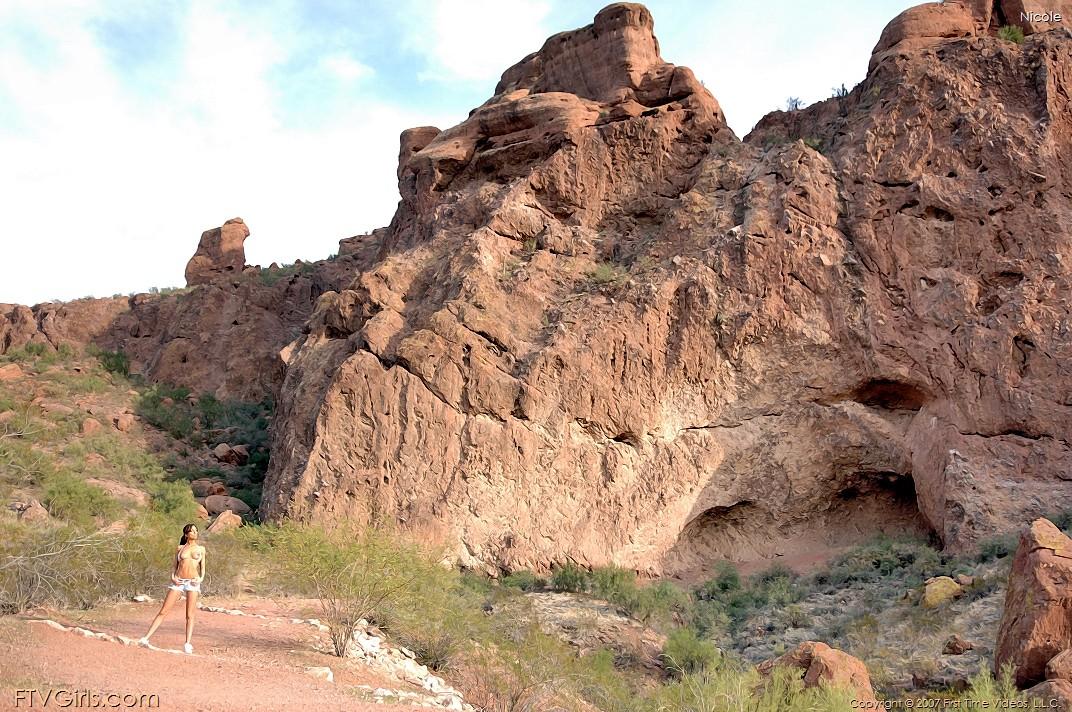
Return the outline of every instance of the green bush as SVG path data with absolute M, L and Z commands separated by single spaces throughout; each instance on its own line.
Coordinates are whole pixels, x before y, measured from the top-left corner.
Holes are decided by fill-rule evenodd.
M 141 394 L 136 407 L 138 414 L 151 424 L 165 431 L 174 438 L 180 440 L 190 440 L 196 429 L 191 408 L 184 400 L 190 395 L 189 389 L 156 384 Z
M 75 524 L 91 524 L 96 517 L 109 518 L 118 511 L 118 503 L 99 487 L 88 484 L 67 472 L 61 472 L 52 475 L 46 480 L 43 501 L 51 515 Z
M 600 262 L 591 270 L 587 274 L 589 282 L 594 285 L 614 285 L 623 282 L 627 276 L 627 273 L 619 267 L 610 263 Z
M 661 653 L 661 657 L 667 669 L 676 677 L 697 673 L 715 665 L 721 657 L 719 649 L 710 641 L 700 639 L 693 630 L 686 628 L 678 628 L 669 635 Z
M 1003 558 L 1012 554 L 1015 550 L 1017 545 L 1017 541 L 1015 537 L 1011 535 L 993 537 L 980 542 L 979 548 L 976 556 L 976 560 L 981 563 L 986 563 L 990 561 Z
M 1003 40 L 1021 45 L 1025 40 L 1025 36 L 1023 30 L 1019 26 L 1009 25 L 1005 25 L 1000 28 L 998 32 L 998 37 Z
M 583 592 L 587 589 L 588 574 L 585 570 L 577 566 L 573 562 L 568 562 L 552 572 L 551 585 L 554 590 L 561 592 Z
M 715 566 L 715 575 L 696 590 L 696 597 L 700 600 L 713 600 L 728 592 L 739 590 L 741 586 L 740 577 L 735 566 L 730 561 L 720 561 Z
M 103 351 L 98 354 L 98 358 L 103 368 L 110 373 L 116 374 L 124 377 L 129 376 L 129 358 L 123 351 Z
M 634 593 L 637 587 L 636 582 L 636 574 L 632 571 L 613 566 L 595 568 L 591 573 L 590 579 L 591 583 L 591 594 L 613 603 L 621 603 Z
M 321 616 L 328 628 L 336 656 L 344 656 L 361 619 L 388 623 L 402 616 L 404 602 L 419 600 L 414 592 L 437 588 L 445 572 L 434 559 L 414 545 L 375 529 L 324 531 L 295 524 L 263 530 L 259 545 L 268 548 L 271 574 L 293 592 L 316 597 L 321 607 Z M 428 586 L 427 581 L 436 581 L 436 585 Z
M 195 521 L 197 516 L 197 504 L 188 485 L 183 482 L 159 482 L 152 487 L 151 498 L 151 505 L 153 510 L 173 521 L 186 523 Z
M 547 587 L 547 581 L 531 571 L 526 570 L 522 570 L 510 574 L 502 578 L 501 582 L 504 586 L 521 590 L 527 592 L 542 590 Z

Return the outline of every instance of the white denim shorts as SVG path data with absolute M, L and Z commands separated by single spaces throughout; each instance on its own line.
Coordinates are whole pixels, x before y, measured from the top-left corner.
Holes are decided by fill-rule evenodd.
M 169 585 L 168 589 L 184 592 L 200 592 L 200 581 L 196 579 L 178 579 L 178 583 Z

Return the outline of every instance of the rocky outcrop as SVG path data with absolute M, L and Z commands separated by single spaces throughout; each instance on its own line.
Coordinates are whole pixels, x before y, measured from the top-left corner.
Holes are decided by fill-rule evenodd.
M 185 275 L 188 286 L 210 283 L 218 279 L 229 277 L 242 272 L 245 266 L 244 242 L 250 236 L 250 231 L 241 218 L 234 218 L 225 222 L 222 226 L 205 231 L 202 235 L 195 253 L 186 266 Z
M 948 40 L 995 35 L 1001 27 L 1008 25 L 1018 26 L 1027 34 L 1072 28 L 1072 3 L 1068 0 L 1049 0 L 1042 2 L 1031 0 L 947 0 L 943 2 L 931 2 L 909 8 L 895 18 L 887 25 L 874 49 L 869 70 L 892 55 L 909 54 L 940 47 Z
M 867 669 L 863 662 L 854 657 L 820 642 L 807 641 L 801 644 L 781 657 L 763 662 L 757 668 L 761 675 L 768 676 L 777 668 L 788 668 L 800 671 L 805 688 L 827 685 L 844 688 L 852 692 L 857 702 L 870 702 L 876 700 Z
M 1010 571 L 1004 611 L 998 635 L 994 663 L 997 672 L 1012 665 L 1015 683 L 1023 689 L 1046 679 L 1047 664 L 1072 645 L 1072 619 L 1067 612 L 1072 606 L 1072 541 L 1046 519 L 1037 519 L 1023 532 Z M 1054 661 L 1054 670 L 1063 667 L 1059 661 Z
M 31 307 L 20 305 L 0 304 L 0 353 L 34 344 L 51 349 L 67 346 L 80 348 L 93 341 L 106 331 L 118 316 L 128 309 L 128 301 L 126 297 L 98 299 L 88 298 L 65 302 L 50 302 Z
M 322 295 L 302 337 L 289 347 L 262 513 L 268 519 L 393 521 L 449 546 L 467 566 L 544 569 L 557 561 L 620 565 L 655 574 L 702 570 L 716 559 L 771 559 L 800 541 L 838 547 L 881 531 L 930 530 L 955 551 L 1051 507 L 1072 505 L 1066 412 L 1072 385 L 1059 366 L 1069 348 L 1069 246 L 1072 41 L 1061 32 L 1036 33 L 1020 46 L 979 33 L 935 52 L 891 53 L 850 95 L 798 112 L 768 116 L 742 144 L 725 125 L 717 103 L 686 71 L 661 61 L 646 10 L 618 4 L 600 13 L 593 25 L 557 36 L 503 75 L 496 94 L 457 127 L 404 133 L 398 175 L 402 202 L 390 227 L 353 244 L 375 243 L 368 265 L 346 288 Z

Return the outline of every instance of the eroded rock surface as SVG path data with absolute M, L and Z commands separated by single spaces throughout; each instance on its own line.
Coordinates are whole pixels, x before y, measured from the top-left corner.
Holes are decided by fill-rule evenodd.
M 222 226 L 205 231 L 201 236 L 196 252 L 187 265 L 185 272 L 187 286 L 209 283 L 221 278 L 242 272 L 245 266 L 244 242 L 250 236 L 250 231 L 241 218 L 233 218 L 225 222 Z
M 1032 35 L 1020 46 L 981 33 L 943 41 L 938 50 L 888 53 L 851 94 L 802 111 L 768 116 L 742 144 L 726 126 L 717 103 L 687 71 L 661 61 L 646 10 L 621 4 L 602 11 L 593 25 L 557 36 L 503 75 L 496 94 L 460 125 L 441 131 L 427 127 L 403 134 L 398 174 L 402 202 L 390 227 L 372 234 L 377 254 L 347 288 L 322 295 L 304 336 L 289 348 L 262 514 L 323 522 L 392 520 L 450 546 L 465 565 L 540 570 L 555 562 L 614 563 L 649 573 L 696 572 L 718 558 L 751 561 L 795 554 L 795 545 L 841 547 L 881 531 L 932 530 L 953 550 L 1055 507 L 1072 505 L 1068 419 L 1072 382 L 1060 365 L 1070 354 L 1069 256 L 1072 41 L 1062 30 Z
M 1048 677 L 1059 677 L 1058 671 L 1065 670 L 1066 664 L 1056 657 L 1072 645 L 1072 618 L 1068 615 L 1072 604 L 1072 541 L 1047 519 L 1037 519 L 1023 533 L 1013 560 L 994 659 L 995 670 L 1000 671 L 1008 665 L 1013 667 L 1015 683 L 1022 688 L 1039 683 Z M 1047 664 L 1053 661 L 1052 674 L 1047 676 Z

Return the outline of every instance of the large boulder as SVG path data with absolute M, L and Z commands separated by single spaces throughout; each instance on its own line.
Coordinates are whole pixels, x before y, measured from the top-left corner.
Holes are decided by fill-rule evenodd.
M 1045 710 L 1049 712 L 1072 712 L 1072 683 L 1062 679 L 1051 679 L 1042 682 L 1025 691 L 1026 697 L 1038 703 L 1031 709 Z
M 237 514 L 228 510 L 221 511 L 208 527 L 206 532 L 213 533 L 219 533 L 233 530 L 242 526 L 243 522 L 242 518 Z
M 242 271 L 245 265 L 244 243 L 251 233 L 241 218 L 234 218 L 227 221 L 221 226 L 203 232 L 196 252 L 187 264 L 185 275 L 188 286 L 210 283 L 222 277 L 232 276 Z
M 936 608 L 961 595 L 963 591 L 962 587 L 953 579 L 947 576 L 939 576 L 928 579 L 925 583 L 920 605 L 926 608 Z
M 848 654 L 820 642 L 806 641 L 780 657 L 762 662 L 756 667 L 762 676 L 769 675 L 776 667 L 785 667 L 799 670 L 806 687 L 829 685 L 845 688 L 853 692 L 856 701 L 872 701 L 876 699 L 866 666 L 862 661 Z
M 1023 531 L 1012 563 L 995 653 L 995 671 L 999 672 L 1007 665 L 1013 666 L 1015 683 L 1023 689 L 1045 680 L 1047 664 L 1065 649 L 1072 647 L 1072 569 L 1072 541 L 1047 519 L 1039 518 Z
M 1046 679 L 1061 679 L 1072 683 L 1072 648 L 1064 650 L 1049 660 L 1046 665 L 1045 670 L 1045 675 Z
M 251 513 L 251 508 L 243 501 L 237 498 L 223 495 L 211 495 L 206 497 L 203 503 L 209 514 L 214 516 L 226 511 L 230 511 L 240 515 L 245 515 Z

